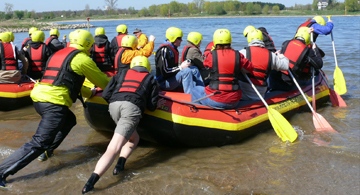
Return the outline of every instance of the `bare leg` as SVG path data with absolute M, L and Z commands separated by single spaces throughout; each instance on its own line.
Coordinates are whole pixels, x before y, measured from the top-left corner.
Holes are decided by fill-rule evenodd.
M 94 173 L 98 174 L 101 177 L 108 169 L 113 162 L 117 155 L 121 150 L 122 146 L 123 147 L 127 141 L 125 137 L 117 133 L 114 133 L 113 137 L 110 142 L 105 153 L 103 155 L 99 160 L 95 168 Z
M 121 148 L 120 155 L 119 157 L 124 157 L 126 159 L 130 156 L 136 147 L 139 142 L 140 137 L 139 136 L 139 135 L 136 130 L 135 130 L 128 142 Z

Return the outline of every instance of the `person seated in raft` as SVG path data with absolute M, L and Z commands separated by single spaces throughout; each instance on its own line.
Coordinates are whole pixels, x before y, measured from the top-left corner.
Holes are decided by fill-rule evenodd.
M 101 27 L 99 27 L 95 29 L 95 38 L 94 36 L 95 41 L 90 52 L 91 56 L 91 57 L 101 71 L 106 71 L 113 70 L 114 68 L 111 58 L 110 59 L 111 54 L 110 41 L 109 43 L 108 38 L 105 34 L 105 30 Z
M 50 48 L 48 47 L 44 44 L 45 36 L 44 32 L 42 31 L 34 31 L 31 38 L 32 40 L 24 50 L 26 56 L 29 62 L 29 66 L 28 68 L 27 75 L 33 79 L 39 79 L 43 76 L 45 69 L 47 60 L 51 55 L 52 54 Z
M 103 92 L 102 96 L 109 104 L 109 111 L 112 118 L 117 125 L 114 131 L 114 134 L 108 146 L 106 151 L 97 163 L 94 171 L 85 185 L 82 190 L 83 194 L 92 190 L 95 184 L 111 165 L 118 154 L 120 153 L 120 156 L 116 165 L 113 171 L 113 175 L 117 175 L 123 170 L 126 161 L 137 145 L 139 141 L 139 136 L 136 130 L 136 128 L 146 107 L 150 111 L 156 110 L 159 91 L 158 83 L 150 73 L 151 69 L 148 59 L 144 56 L 137 56 L 131 61 L 130 69 L 119 72 L 112 78 Z
M 23 51 L 23 49 L 28 46 L 28 45 L 31 41 L 31 37 L 33 32 L 38 31 L 38 28 L 34 27 L 31 27 L 29 30 L 29 37 L 25 38 L 22 43 L 20 50 L 22 53 Z
M 206 59 L 206 58 L 211 52 L 212 51 L 215 49 L 213 41 L 212 41 L 209 43 L 208 44 L 205 49 L 203 54 L 203 58 Z
M 184 60 L 190 59 L 191 60 L 191 64 L 192 66 L 196 66 L 199 70 L 202 78 L 206 84 L 208 80 L 209 82 L 209 73 L 208 69 L 205 68 L 203 64 L 204 59 L 200 50 L 201 43 L 203 38 L 201 34 L 197 32 L 190 32 L 187 37 L 187 44 L 183 49 L 181 59 L 181 61 L 186 61 Z
M 41 120 L 38 128 L 30 140 L 1 162 L 0 167 L 0 189 L 6 189 L 6 179 L 9 175 L 13 175 L 26 166 L 36 158 L 41 161 L 45 161 L 49 158 L 53 156 L 53 152 L 62 142 L 76 124 L 76 117 L 70 108 L 79 96 L 81 94 L 87 98 L 94 96 L 96 92 L 95 87 L 92 90 L 82 85 L 86 77 L 90 81 L 104 90 L 109 81 L 106 75 L 99 70 L 94 62 L 91 60 L 89 51 L 94 41 L 93 35 L 86 30 L 78 29 L 73 32 L 70 47 L 61 50 L 53 54 L 47 62 L 44 75 L 40 81 L 36 83 L 30 95 L 33 101 L 34 108 L 41 117 Z
M 260 30 L 262 33 L 263 37 L 263 41 L 265 45 L 265 49 L 267 49 L 272 52 L 276 52 L 276 48 L 272 39 L 267 31 L 265 27 L 259 27 L 258 30 Z M 255 27 L 250 25 L 246 27 L 243 32 L 244 37 L 247 37 L 247 35 L 250 31 L 255 30 Z
M 115 57 L 115 62 L 114 64 L 115 72 L 119 72 L 124 69 L 128 69 L 130 68 L 130 64 L 133 58 L 137 56 L 144 56 L 148 57 L 151 56 L 154 46 L 155 37 L 152 35 L 149 36 L 149 42 L 144 47 L 139 50 L 138 51 L 136 47 L 138 43 L 136 37 L 132 35 L 127 35 L 122 38 L 121 48 L 118 51 Z
M 263 33 L 259 30 L 256 29 L 251 31 L 247 35 L 248 47 L 246 47 L 240 51 L 247 59 L 251 61 L 254 68 L 254 70 L 246 74 L 255 86 L 260 94 L 264 97 L 267 90 L 267 80 L 271 70 L 280 71 L 287 71 L 289 68 L 289 60 L 282 54 L 276 54 L 265 48 L 265 44 L 263 41 Z M 243 74 L 240 74 L 239 81 L 240 87 L 242 91 L 242 96 L 241 100 L 260 100 L 259 97 Z
M 156 72 L 156 78 L 160 85 L 160 89 L 168 91 L 174 90 L 182 86 L 185 93 L 191 94 L 190 93 L 195 85 L 205 86 L 204 84 L 199 71 L 196 66 L 191 66 L 191 62 L 187 60 L 182 62 L 179 66 L 179 53 L 177 48 L 181 45 L 183 35 L 182 31 L 178 28 L 174 27 L 169 27 L 166 32 L 166 39 L 164 43 L 160 46 L 156 52 L 155 58 Z
M 137 38 L 138 44 L 136 48 L 139 49 L 144 47 L 148 42 L 148 37 L 144 34 L 142 33 L 141 29 L 136 28 L 133 33 Z
M 213 36 L 213 41 L 216 49 L 212 51 L 204 61 L 204 66 L 210 68 L 210 83 L 207 87 L 201 86 L 196 86 L 191 92 L 191 97 L 192 101 L 208 96 L 210 97 L 199 101 L 199 103 L 208 106 L 229 109 L 237 107 L 242 94 L 238 79 L 242 71 L 252 72 L 254 68 L 251 62 L 247 59 L 238 51 L 231 48 L 232 37 L 230 31 L 226 29 L 217 29 Z M 222 92 L 219 95 L 214 93 L 218 91 Z
M 308 18 L 305 23 L 302 24 L 298 27 L 297 32 L 302 27 L 307 27 L 312 28 L 314 29 L 313 34 L 313 42 L 316 42 L 317 38 L 319 34 L 323 35 L 327 35 L 331 33 L 334 26 L 333 21 L 329 19 L 326 23 L 322 16 L 316 16 L 313 18 Z M 325 55 L 325 54 L 318 46 L 318 49 L 322 57 L 326 56 Z
M 289 60 L 289 67 L 300 85 L 303 86 L 311 84 L 311 80 L 310 79 L 312 75 L 311 67 L 315 67 L 315 71 L 322 69 L 323 63 L 320 52 L 315 43 L 311 47 L 310 42 L 310 34 L 313 30 L 313 28 L 301 27 L 298 31 L 294 38 L 294 39 L 286 41 L 282 44 L 282 50 L 277 52 L 284 54 Z M 287 71 L 278 72 L 273 70 L 270 74 L 269 81 L 269 87 L 271 90 L 275 90 L 290 91 L 295 85 Z
M 116 30 L 118 34 L 118 35 L 111 40 L 111 45 L 110 43 L 111 51 L 111 58 L 114 65 L 115 56 L 117 53 L 117 52 L 121 46 L 122 40 L 122 38 L 128 34 L 128 30 L 126 25 L 122 24 L 121 24 L 117 26 Z
M 4 33 L 0 33 L 0 83 L 19 83 L 21 80 L 21 74 L 26 74 L 28 66 L 28 61 L 22 52 L 18 52 L 18 48 L 13 44 L 15 37 L 13 33 L 5 32 Z M 23 66 L 21 70 L 18 64 L 18 58 L 22 62 Z
M 66 36 L 63 36 L 63 40 L 61 43 L 58 39 L 60 35 L 60 31 L 59 33 L 58 29 L 51 29 L 49 33 L 50 37 L 45 41 L 46 46 L 50 48 L 51 52 L 54 53 L 66 47 L 67 43 L 66 40 Z

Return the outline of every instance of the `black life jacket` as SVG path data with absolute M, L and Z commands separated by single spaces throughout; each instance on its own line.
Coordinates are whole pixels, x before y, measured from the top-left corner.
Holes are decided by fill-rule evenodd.
M 263 41 L 265 45 L 265 48 L 270 51 L 272 52 L 276 52 L 276 48 L 272 39 L 268 34 L 269 33 L 263 32 L 262 31 L 263 37 Z
M 263 86 L 267 86 L 267 79 L 271 71 L 272 59 L 272 55 L 270 51 L 264 48 L 252 46 L 244 48 L 246 49 L 246 58 L 250 61 L 251 61 L 254 67 L 253 71 L 249 73 L 247 73 L 247 75 L 250 79 L 254 85 Z M 246 78 L 241 74 L 240 75 L 240 80 L 244 82 L 248 82 Z
M 146 85 L 147 83 L 151 82 L 151 74 L 147 72 L 138 72 L 132 69 L 128 69 L 126 70 L 122 70 L 121 75 L 120 75 L 118 84 L 116 86 L 113 94 L 124 92 L 130 92 L 138 94 L 144 101 L 145 103 L 147 102 Z
M 94 42 L 92 49 L 92 53 L 91 57 L 101 71 L 106 71 L 113 70 L 113 66 L 112 66 L 110 58 L 107 51 L 111 50 L 110 49 L 108 42 L 98 47 Z
M 182 62 L 186 60 L 186 58 L 188 51 L 191 47 L 193 47 L 199 50 L 200 54 L 201 54 L 201 52 L 199 48 L 194 45 L 190 45 L 189 47 L 188 45 L 184 47 L 182 52 L 181 61 Z
M 165 47 L 172 51 L 174 58 L 176 66 L 177 65 L 179 61 L 179 54 L 178 50 L 175 49 L 171 44 L 167 43 L 163 43 L 159 48 L 156 53 L 156 56 L 161 55 L 160 53 L 162 52 L 157 52 L 160 51 L 161 48 Z M 156 58 L 157 60 L 157 57 Z
M 28 71 L 29 75 L 31 72 L 41 72 L 45 70 L 47 58 L 44 57 L 46 47 L 44 45 L 46 44 L 41 44 L 41 46 L 36 49 L 32 47 L 28 47 L 27 51 L 29 56 L 29 64 Z
M 126 48 L 120 48 L 117 53 L 115 59 L 114 67 L 115 71 L 115 75 L 118 72 L 122 71 L 124 69 L 130 69 L 130 64 L 125 64 L 121 62 L 121 59 L 123 54 L 126 50 Z
M 21 50 L 22 48 L 27 46 L 29 42 L 29 41 L 33 40 L 29 37 L 27 38 L 25 38 L 22 43 Z
M 15 59 L 15 56 L 14 49 L 12 44 L 11 43 L 7 43 L 3 42 L 0 45 L 0 50 L 1 54 L 0 58 L 1 58 L 0 66 L 0 70 L 19 70 L 18 63 L 17 54 Z
M 291 40 L 284 45 L 281 52 L 282 53 L 289 59 L 289 68 L 291 68 L 294 74 L 301 78 L 307 78 L 311 75 L 310 72 L 310 65 L 302 63 L 303 60 L 310 48 L 305 45 L 302 41 L 298 40 Z M 285 74 L 288 75 L 288 71 L 281 71 Z
M 309 27 L 309 28 L 315 23 L 317 22 L 314 21 L 308 21 L 300 25 L 297 29 L 296 34 L 297 32 L 298 31 L 300 27 Z M 313 42 L 316 42 L 316 40 L 318 36 L 318 34 L 314 32 L 313 35 Z
M 167 50 L 167 52 L 171 53 L 170 58 L 172 59 L 166 59 L 169 60 L 175 60 L 172 62 L 168 62 L 169 69 L 170 68 L 177 66 L 178 66 L 179 60 L 179 54 L 178 50 L 174 48 L 171 44 L 167 43 L 163 43 L 163 44 L 159 46 L 158 51 L 157 49 L 155 57 L 156 69 L 156 77 L 158 77 L 161 75 L 161 71 L 160 68 L 163 68 L 159 65 L 159 61 L 161 61 L 162 57 L 161 50 L 164 48 L 168 49 Z M 175 73 L 170 73 L 166 75 L 162 75 L 164 80 L 165 79 L 168 78 L 174 75 L 176 75 L 177 72 L 173 72 Z
M 240 89 L 238 81 L 238 76 L 240 73 L 240 56 L 239 51 L 230 49 L 223 50 L 213 50 L 212 53 L 213 61 L 213 65 L 210 72 L 210 81 L 209 88 L 214 90 L 229 91 L 236 91 Z
M 210 54 L 212 49 L 213 49 L 214 45 L 213 41 L 209 43 L 206 47 L 204 51 L 203 57 L 205 58 Z
M 71 47 L 67 47 L 67 48 L 60 50 L 51 56 L 47 62 L 46 69 L 44 75 L 39 82 L 43 83 L 47 83 L 51 84 L 55 86 L 59 86 L 64 85 L 69 88 L 70 93 L 70 97 L 74 103 L 78 97 L 85 78 L 84 76 L 79 75 L 72 70 L 70 63 L 76 54 L 80 53 L 81 51 L 75 48 Z

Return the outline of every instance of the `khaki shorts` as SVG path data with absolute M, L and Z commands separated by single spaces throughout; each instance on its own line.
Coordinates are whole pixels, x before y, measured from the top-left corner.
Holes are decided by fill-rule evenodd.
M 114 132 L 124 136 L 128 141 L 136 129 L 141 117 L 141 109 L 136 105 L 128 101 L 117 101 L 109 104 L 109 111 L 112 118 L 117 125 Z
M 0 70 L 0 83 L 19 83 L 21 79 L 21 72 L 18 70 Z

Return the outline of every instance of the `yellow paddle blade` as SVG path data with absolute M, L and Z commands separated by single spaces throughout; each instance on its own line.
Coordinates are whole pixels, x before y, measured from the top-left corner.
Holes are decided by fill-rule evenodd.
M 333 77 L 334 81 L 333 79 L 334 85 L 334 90 L 340 95 L 342 95 L 346 93 L 347 91 L 346 83 L 342 72 L 340 68 L 337 66 L 336 66 Z
M 268 111 L 269 119 L 276 133 L 282 140 L 282 141 L 286 141 L 289 140 L 290 142 L 294 142 L 297 138 L 298 134 L 297 133 L 288 121 L 277 111 L 271 108 L 268 108 Z

